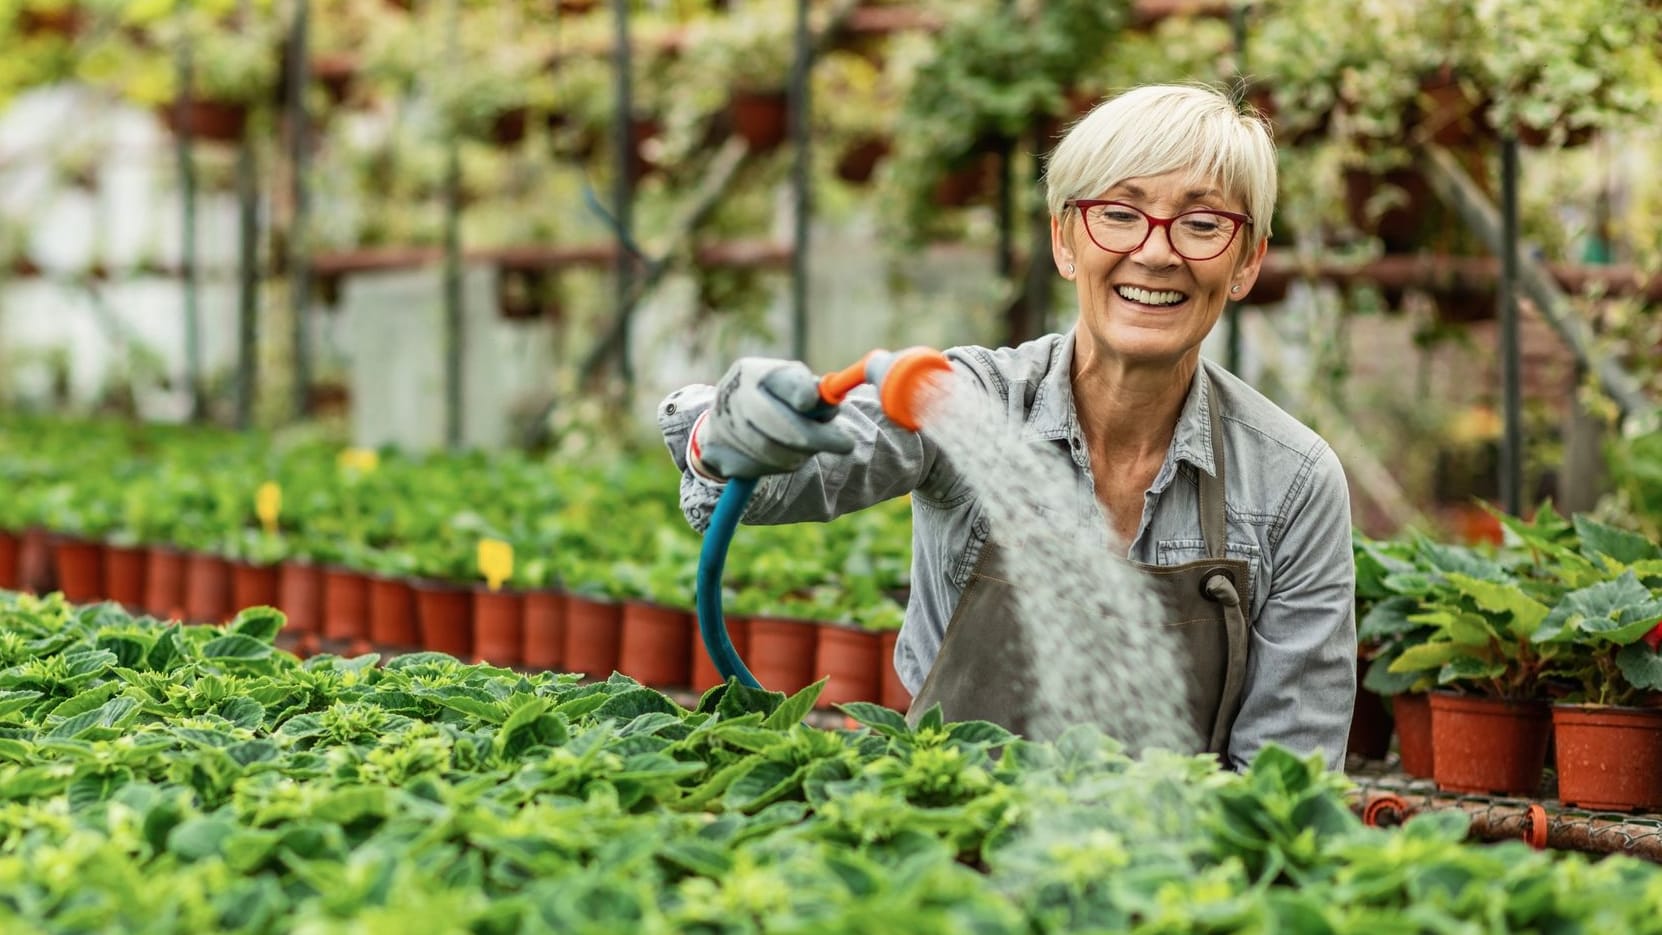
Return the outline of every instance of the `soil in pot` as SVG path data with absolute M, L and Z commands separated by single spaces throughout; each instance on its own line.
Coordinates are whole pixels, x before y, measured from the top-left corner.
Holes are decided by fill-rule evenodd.
M 644 684 L 657 687 L 685 687 L 691 683 L 691 645 L 693 630 L 691 615 L 684 609 L 637 601 L 628 601 L 622 607 L 618 670 Z
M 1530 797 L 1538 794 L 1544 770 L 1551 721 L 1550 708 L 1545 702 L 1514 701 L 1432 692 L 1431 697 L 1434 782 L 1444 791 Z
M 523 636 L 523 599 L 519 592 L 496 590 L 480 587 L 473 590 L 474 661 L 509 667 L 520 665 Z
M 1649 708 L 1555 705 L 1552 710 L 1559 801 L 1566 806 L 1603 811 L 1662 811 L 1662 710 Z

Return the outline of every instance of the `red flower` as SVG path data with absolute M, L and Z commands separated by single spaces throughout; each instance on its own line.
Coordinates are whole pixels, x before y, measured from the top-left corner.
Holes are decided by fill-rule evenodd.
M 1652 650 L 1653 652 L 1662 651 L 1662 618 L 1659 618 L 1653 628 L 1641 638 Z

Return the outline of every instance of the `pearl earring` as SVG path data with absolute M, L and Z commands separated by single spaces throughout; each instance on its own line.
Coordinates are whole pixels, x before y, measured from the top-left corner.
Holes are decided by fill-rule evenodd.
M 1073 264 L 1069 264 L 1066 271 L 1070 274 L 1073 274 L 1075 271 L 1075 267 Z
M 1231 289 L 1231 293 L 1239 293 L 1241 288 L 1240 284 L 1236 284 L 1232 285 Z

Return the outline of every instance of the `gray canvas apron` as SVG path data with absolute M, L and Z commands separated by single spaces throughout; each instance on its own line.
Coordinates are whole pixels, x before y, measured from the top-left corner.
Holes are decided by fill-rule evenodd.
M 1226 755 L 1230 733 L 1240 704 L 1247 663 L 1249 631 L 1243 607 L 1249 605 L 1247 562 L 1225 557 L 1225 463 L 1218 406 L 1210 406 L 1215 476 L 1198 470 L 1201 527 L 1207 558 L 1175 566 L 1133 564 L 1151 585 L 1165 609 L 1164 628 L 1174 633 L 1179 664 L 1187 679 L 1190 721 L 1206 752 Z M 1020 582 L 1012 582 L 1005 572 L 1001 549 L 989 538 L 951 619 L 938 655 L 907 716 L 914 726 L 921 714 L 938 702 L 947 721 L 988 720 L 1027 737 L 1036 671 L 1046 660 L 1033 658 L 1029 640 L 1023 639 L 1015 595 Z M 1093 659 L 1114 658 L 1111 633 L 1092 631 L 1076 634 L 1080 651 Z M 1114 735 L 1114 724 L 1099 724 L 1106 734 Z

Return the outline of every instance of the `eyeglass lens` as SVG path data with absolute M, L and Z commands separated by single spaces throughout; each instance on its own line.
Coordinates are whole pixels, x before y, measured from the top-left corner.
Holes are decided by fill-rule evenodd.
M 1227 216 L 1206 211 L 1184 213 L 1167 226 L 1172 247 L 1179 255 L 1192 260 L 1210 259 L 1222 253 L 1229 245 L 1236 233 L 1237 223 Z M 1146 215 L 1128 206 L 1111 204 L 1092 206 L 1085 212 L 1088 230 L 1095 242 L 1105 250 L 1124 253 L 1138 249 L 1148 236 L 1151 223 Z

